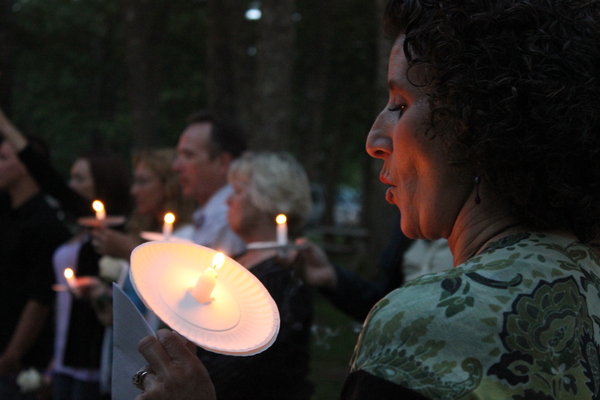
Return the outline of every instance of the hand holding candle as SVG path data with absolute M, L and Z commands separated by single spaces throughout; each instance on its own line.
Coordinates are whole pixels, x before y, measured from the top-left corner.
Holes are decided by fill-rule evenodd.
M 212 266 L 205 269 L 198 279 L 194 287 L 190 288 L 189 291 L 199 303 L 205 303 L 214 300 L 211 296 L 216 284 L 217 274 L 216 270 L 221 267 L 224 261 L 224 257 L 223 253 L 217 253 L 213 260 Z
M 93 209 L 96 211 L 96 219 L 101 221 L 105 219 L 106 218 L 106 214 L 103 203 L 99 200 L 95 200 L 92 204 Z
M 287 218 L 284 214 L 280 214 L 276 217 L 277 229 L 276 231 L 277 235 L 277 245 L 284 246 L 288 244 L 288 235 L 287 222 Z
M 164 241 L 165 240 L 169 240 L 173 230 L 173 226 L 175 219 L 175 215 L 172 213 L 166 213 L 164 217 L 163 231 L 162 232 Z

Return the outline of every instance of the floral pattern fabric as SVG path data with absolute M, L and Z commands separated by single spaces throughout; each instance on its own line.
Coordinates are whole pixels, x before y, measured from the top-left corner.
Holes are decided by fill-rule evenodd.
M 375 306 L 366 321 L 351 363 L 351 372 L 363 371 L 417 392 L 431 399 L 600 399 L 600 260 L 592 248 L 562 236 L 536 233 L 523 233 L 510 236 L 492 244 L 482 253 L 450 271 L 421 277 L 388 295 Z

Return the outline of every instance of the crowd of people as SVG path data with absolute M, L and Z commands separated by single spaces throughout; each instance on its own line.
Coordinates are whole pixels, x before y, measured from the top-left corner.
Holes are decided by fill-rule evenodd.
M 331 263 L 321 248 L 302 237 L 311 204 L 309 180 L 300 164 L 289 154 L 249 151 L 243 132 L 230 116 L 201 112 L 192 114 L 175 150 L 148 150 L 133 155 L 133 183 L 122 159 L 110 154 L 84 154 L 74 162 L 68 186 L 52 167 L 42 142 L 22 135 L 0 110 L 0 247 L 0 270 L 5 321 L 0 336 L 0 399 L 32 399 L 37 393 L 22 393 L 16 380 L 20 371 L 30 366 L 51 372 L 54 400 L 100 399 L 111 395 L 108 374 L 112 307 L 107 264 L 126 270 L 131 251 L 143 241 L 139 232 L 160 229 L 165 211 L 180 215 L 174 234 L 230 255 L 256 276 L 268 290 L 279 309 L 281 326 L 273 346 L 258 355 L 245 357 L 218 354 L 196 347 L 175 332 L 163 328 L 139 342 L 139 351 L 147 360 L 134 381 L 141 391 L 136 400 L 310 399 L 315 387 L 308 381 L 313 288 L 317 288 L 341 310 L 364 323 L 341 394 L 341 399 L 600 399 L 600 258 L 594 245 L 600 237 L 600 53 L 600 4 L 589 0 L 508 0 L 464 2 L 460 0 L 389 0 L 385 15 L 386 34 L 393 42 L 388 71 L 389 102 L 374 122 L 365 145 L 370 156 L 383 160 L 380 180 L 389 187 L 385 198 L 399 209 L 398 226 L 382 259 L 382 280 L 374 283 Z M 110 214 L 130 216 L 122 226 L 68 229 L 43 196 L 50 195 L 65 214 L 78 217 L 91 213 L 90 200 L 101 199 Z M 287 214 L 291 236 L 299 245 L 283 254 L 272 248 L 247 250 L 248 243 L 276 240 L 275 215 Z M 53 283 L 65 284 L 63 270 L 71 265 L 79 279 L 75 290 L 53 292 Z M 135 292 L 126 276 L 117 272 L 114 279 L 135 299 Z
M 43 282 L 52 314 L 46 318 L 44 338 L 55 338 L 47 342 L 40 363 L 15 362 L 2 383 L 18 398 L 30 398 L 32 393 L 19 393 L 18 373 L 29 366 L 45 372 L 52 399 L 109 399 L 111 392 L 112 329 L 113 322 L 111 281 L 119 284 L 155 329 L 166 326 L 138 297 L 128 273 L 131 252 L 144 241 L 143 232 L 161 232 L 165 213 L 172 212 L 177 216 L 172 235 L 223 251 L 249 270 L 261 281 L 277 305 L 281 323 L 277 338 L 269 350 L 252 357 L 240 357 L 218 354 L 198 348 L 198 357 L 211 372 L 218 396 L 229 399 L 244 398 L 276 399 L 285 398 L 310 399 L 315 387 L 308 379 L 310 368 L 310 336 L 313 314 L 313 287 L 317 288 L 343 311 L 362 321 L 369 310 L 381 297 L 404 282 L 402 254 L 415 242 L 402 235 L 398 228 L 388 247 L 389 256 L 382 258 L 382 282 L 372 282 L 351 271 L 333 265 L 317 245 L 302 238 L 312 205 L 310 185 L 303 167 L 288 153 L 248 151 L 243 130 L 231 119 L 203 111 L 192 114 L 176 148 L 145 149 L 132 154 L 130 173 L 126 160 L 113 153 L 88 153 L 80 156 L 73 162 L 68 183 L 53 166 L 38 139 L 23 135 L 0 110 L 0 135 L 4 151 L 44 204 L 55 204 L 46 211 L 64 231 L 62 235 L 51 235 L 55 245 L 46 251 L 43 265 L 53 267 Z M 284 256 L 274 248 L 246 250 L 247 243 L 276 241 L 275 216 L 284 213 L 288 219 L 288 232 L 291 240 L 298 239 L 303 255 L 290 251 Z M 81 226 L 76 219 L 92 214 L 91 203 L 97 199 L 102 201 L 108 215 L 128 216 L 116 225 Z M 19 202 L 3 208 L 7 222 L 23 207 Z M 10 350 L 10 339 L 23 334 L 13 326 L 6 329 L 6 351 Z M 69 285 L 63 272 L 68 268 L 74 269 L 76 286 L 67 290 Z M 323 269 L 337 276 L 335 285 L 321 278 Z M 7 181 L 1 188 L 10 195 L 13 183 Z M 355 284 L 364 289 L 361 296 L 354 296 Z M 6 235 L 16 234 L 7 223 Z M 447 260 L 437 265 L 450 268 Z M 25 301 L 29 295 L 24 292 L 19 294 Z M 41 224 L 38 231 L 47 232 Z M 15 256 L 23 250 L 14 249 Z

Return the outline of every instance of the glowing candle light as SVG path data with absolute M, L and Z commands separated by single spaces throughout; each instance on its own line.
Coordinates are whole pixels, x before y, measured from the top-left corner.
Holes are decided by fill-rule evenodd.
M 163 233 L 164 240 L 169 240 L 173 230 L 173 226 L 175 219 L 175 217 L 173 213 L 166 213 L 164 217 L 164 221 L 162 233 Z
M 106 217 L 106 215 L 103 203 L 101 201 L 95 200 L 92 204 L 93 209 L 96 211 L 96 219 L 100 220 L 104 220 Z
M 67 281 L 68 286 L 72 289 L 76 287 L 76 278 L 75 278 L 73 270 L 70 268 L 66 268 L 64 271 L 64 275 Z
M 225 258 L 223 253 L 217 253 L 213 259 L 212 267 L 208 267 L 199 277 L 194 287 L 189 289 L 190 293 L 195 297 L 198 302 L 203 303 L 209 302 L 213 300 L 211 296 L 216 284 L 216 279 L 218 275 L 216 271 L 222 266 Z
M 287 217 L 283 214 L 279 214 L 276 218 L 277 228 L 276 232 L 277 236 L 277 244 L 283 246 L 288 244 L 288 236 L 287 221 Z

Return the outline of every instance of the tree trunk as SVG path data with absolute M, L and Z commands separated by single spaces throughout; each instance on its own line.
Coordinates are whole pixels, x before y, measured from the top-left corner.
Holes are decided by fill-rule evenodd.
M 333 41 L 336 24 L 337 10 L 342 3 L 336 0 L 315 0 L 304 6 L 311 8 L 312 23 L 308 35 L 308 41 L 312 44 L 310 53 L 307 55 L 303 69 L 309 73 L 303 81 L 304 87 L 303 106 L 301 107 L 302 113 L 299 117 L 300 123 L 300 133 L 298 142 L 293 144 L 300 149 L 298 153 L 299 159 L 304 165 L 311 180 L 323 180 L 322 173 L 319 167 L 324 161 L 324 153 L 321 148 L 325 110 L 325 103 L 328 85 L 328 81 L 330 77 L 333 49 Z
M 242 110 L 246 103 L 246 94 L 252 86 L 244 77 L 245 68 L 248 63 L 245 52 L 248 40 L 248 27 L 244 18 L 244 13 L 247 6 L 246 2 L 235 0 L 207 0 L 207 7 L 207 49 L 208 54 L 207 85 L 208 104 L 210 109 L 229 112 L 241 119 Z
M 393 225 L 399 222 L 390 217 L 394 215 L 394 207 L 385 201 L 386 187 L 379 180 L 382 162 L 367 156 L 364 167 L 363 208 L 363 224 L 370 232 L 368 247 L 368 260 L 378 260 L 383 249 L 389 241 Z M 387 100 L 387 79 L 388 61 L 391 48 L 391 44 L 383 36 L 383 16 L 387 0 L 377 0 L 377 19 L 379 28 L 377 76 L 375 90 L 377 94 L 376 109 L 375 115 L 378 115 L 385 105 Z
M 9 117 L 11 113 L 12 97 L 12 92 L 14 76 L 15 31 L 13 15 L 13 1 L 4 1 L 0 3 L 0 106 Z
M 263 150 L 290 150 L 290 136 L 292 125 L 292 96 L 293 90 L 292 77 L 294 61 L 295 24 L 291 19 L 296 5 L 294 0 L 266 0 L 261 3 L 262 18 L 259 22 L 259 38 L 257 48 L 257 84 L 256 111 L 255 136 L 252 145 Z
M 89 133 L 88 140 L 88 148 L 93 149 L 105 149 L 112 148 L 111 138 L 107 133 L 105 129 L 105 122 L 114 120 L 116 112 L 115 96 L 118 90 L 119 83 L 110 72 L 105 68 L 100 68 L 96 74 L 91 78 L 91 86 L 88 98 L 90 105 L 92 119 L 97 122 L 94 127 Z M 94 60 L 97 65 L 108 65 L 114 56 L 112 45 L 115 34 L 118 28 L 118 22 L 108 14 L 103 14 L 102 19 L 103 29 L 90 42 L 90 52 Z
M 121 0 L 121 5 L 124 17 L 123 34 L 125 45 L 125 59 L 128 71 L 128 92 L 132 114 L 132 133 L 134 149 L 138 149 L 160 145 L 158 118 L 158 95 L 160 87 L 160 77 L 159 64 L 155 48 L 157 44 L 164 35 L 165 25 L 169 8 L 171 2 L 160 0 Z

